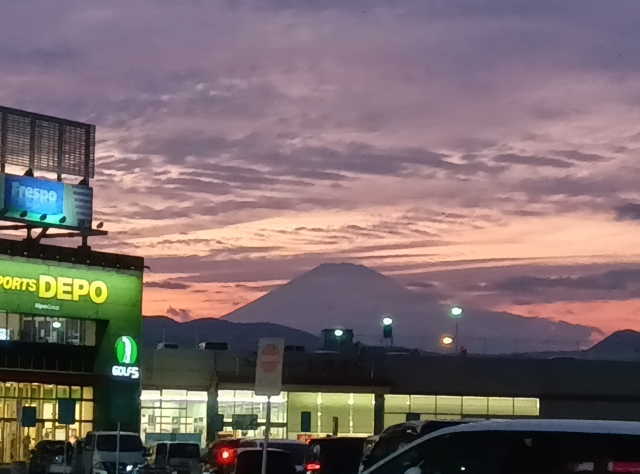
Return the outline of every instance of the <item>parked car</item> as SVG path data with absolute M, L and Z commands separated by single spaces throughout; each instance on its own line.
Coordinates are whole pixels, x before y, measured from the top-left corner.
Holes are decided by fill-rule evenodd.
M 101 431 L 95 431 L 87 434 L 83 441 L 77 442 L 74 451 L 74 472 L 79 472 L 83 474 L 123 474 L 133 471 L 138 467 L 145 464 L 148 451 L 143 445 L 139 434 L 131 432 Z M 116 460 L 120 464 L 116 467 Z
M 35 447 L 31 452 L 29 464 L 29 474 L 47 474 L 52 471 L 62 472 L 65 466 L 68 465 L 72 455 L 73 449 L 72 445 L 67 441 L 66 448 L 67 461 L 65 464 L 65 441 L 57 440 L 44 440 L 37 443 Z M 59 467 L 61 469 L 55 469 Z
M 208 445 L 206 452 L 202 459 L 203 463 L 205 464 L 204 469 L 207 472 L 215 472 L 218 474 L 227 474 L 235 464 L 237 452 L 241 439 L 239 438 L 224 438 L 215 441 Z
M 305 463 L 305 469 L 308 474 L 357 474 L 363 449 L 365 438 L 353 437 L 328 437 L 324 438 L 314 438 L 309 441 Z
M 295 467 L 297 473 L 304 471 L 305 456 L 308 448 L 307 444 L 303 442 L 295 440 L 271 439 L 268 444 L 269 449 L 278 449 L 287 452 L 291 455 L 291 459 Z M 264 444 L 264 439 L 245 439 L 240 441 L 239 446 L 240 449 L 247 448 L 262 448 Z
M 516 474 L 623 473 L 640 472 L 640 422 L 565 420 L 529 420 L 516 420 L 483 421 L 441 429 L 423 437 L 404 448 L 395 452 L 367 470 L 365 474 L 456 474 L 465 473 Z
M 260 448 L 239 448 L 232 472 L 234 474 L 261 474 L 262 458 L 263 450 Z M 279 449 L 267 448 L 267 457 L 266 474 L 295 474 L 295 466 L 290 452 Z
M 180 442 L 158 442 L 153 449 L 151 463 L 155 469 L 167 468 L 173 474 L 200 474 L 202 471 L 200 461 L 200 446 L 198 443 Z
M 362 472 L 396 451 L 425 435 L 442 428 L 453 426 L 469 422 L 465 420 L 457 420 L 453 421 L 445 420 L 415 420 L 393 425 L 384 430 L 381 434 L 369 438 L 365 441 L 362 458 L 360 465 L 359 471 Z

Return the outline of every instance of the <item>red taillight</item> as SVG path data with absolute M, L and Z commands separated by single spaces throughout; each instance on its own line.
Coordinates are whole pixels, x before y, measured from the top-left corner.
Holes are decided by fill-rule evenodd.
M 221 448 L 216 455 L 218 464 L 225 465 L 231 464 L 235 462 L 236 450 L 232 448 Z
M 309 471 L 313 472 L 314 471 L 318 471 L 321 469 L 321 465 L 318 463 L 308 463 L 306 466 L 306 470 Z
M 608 465 L 608 471 L 616 473 L 630 473 L 635 474 L 640 473 L 640 462 L 609 462 Z

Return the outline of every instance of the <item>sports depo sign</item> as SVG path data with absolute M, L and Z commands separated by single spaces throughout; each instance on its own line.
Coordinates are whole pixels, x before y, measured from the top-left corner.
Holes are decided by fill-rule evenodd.
M 86 266 L 60 263 L 0 255 L 0 308 L 8 312 L 51 315 L 70 317 L 109 319 L 129 318 L 139 312 L 141 293 L 140 276 L 126 271 L 101 269 Z

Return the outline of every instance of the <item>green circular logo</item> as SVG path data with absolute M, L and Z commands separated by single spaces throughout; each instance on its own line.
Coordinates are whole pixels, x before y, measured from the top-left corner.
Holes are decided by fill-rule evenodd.
M 136 342 L 132 337 L 128 336 L 121 336 L 116 340 L 115 347 L 116 356 L 118 363 L 123 364 L 132 364 L 136 363 L 138 356 L 138 346 Z

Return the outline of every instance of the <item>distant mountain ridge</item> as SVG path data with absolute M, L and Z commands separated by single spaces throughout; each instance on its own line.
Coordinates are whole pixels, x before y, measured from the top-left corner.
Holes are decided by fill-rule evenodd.
M 584 352 L 589 356 L 593 358 L 613 358 L 617 360 L 635 360 L 640 359 L 640 332 L 632 330 L 622 330 L 613 333 Z
M 154 346 L 161 342 L 168 342 L 175 343 L 182 347 L 195 347 L 201 342 L 227 342 L 232 350 L 239 351 L 256 351 L 259 337 L 282 337 L 289 345 L 302 345 L 309 349 L 313 349 L 319 346 L 320 342 L 319 338 L 306 332 L 272 323 L 234 323 L 217 318 L 203 318 L 185 322 L 178 322 L 168 317 L 162 316 L 143 317 L 143 345 L 148 346 Z
M 143 344 L 148 347 L 152 347 L 163 341 L 176 343 L 182 348 L 195 347 L 200 341 L 228 342 L 232 351 L 251 352 L 256 351 L 257 341 L 260 337 L 283 337 L 286 344 L 304 346 L 307 351 L 313 351 L 321 346 L 321 338 L 306 332 L 274 324 L 252 324 L 234 323 L 214 318 L 204 318 L 186 322 L 177 322 L 165 316 L 151 316 L 143 318 Z M 640 332 L 629 330 L 622 330 L 612 334 L 588 349 L 580 351 L 553 351 L 521 353 L 505 353 L 504 356 L 515 357 L 555 359 L 574 359 L 640 361 Z
M 346 263 L 321 264 L 252 302 L 224 316 L 225 321 L 245 323 L 269 322 L 317 334 L 324 328 L 345 327 L 353 329 L 358 340 L 373 345 L 380 343 L 381 333 L 380 321 L 382 314 L 389 313 L 394 317 L 394 334 L 397 344 L 429 351 L 440 350 L 439 341 L 443 334 L 454 334 L 455 321 L 448 317 L 448 307 L 433 297 L 409 290 L 395 280 L 365 266 Z M 476 353 L 505 353 L 568 349 L 587 344 L 595 329 L 579 325 L 474 308 L 465 308 L 464 317 L 459 320 L 459 344 Z M 545 346 L 545 341 L 552 341 L 552 345 Z

